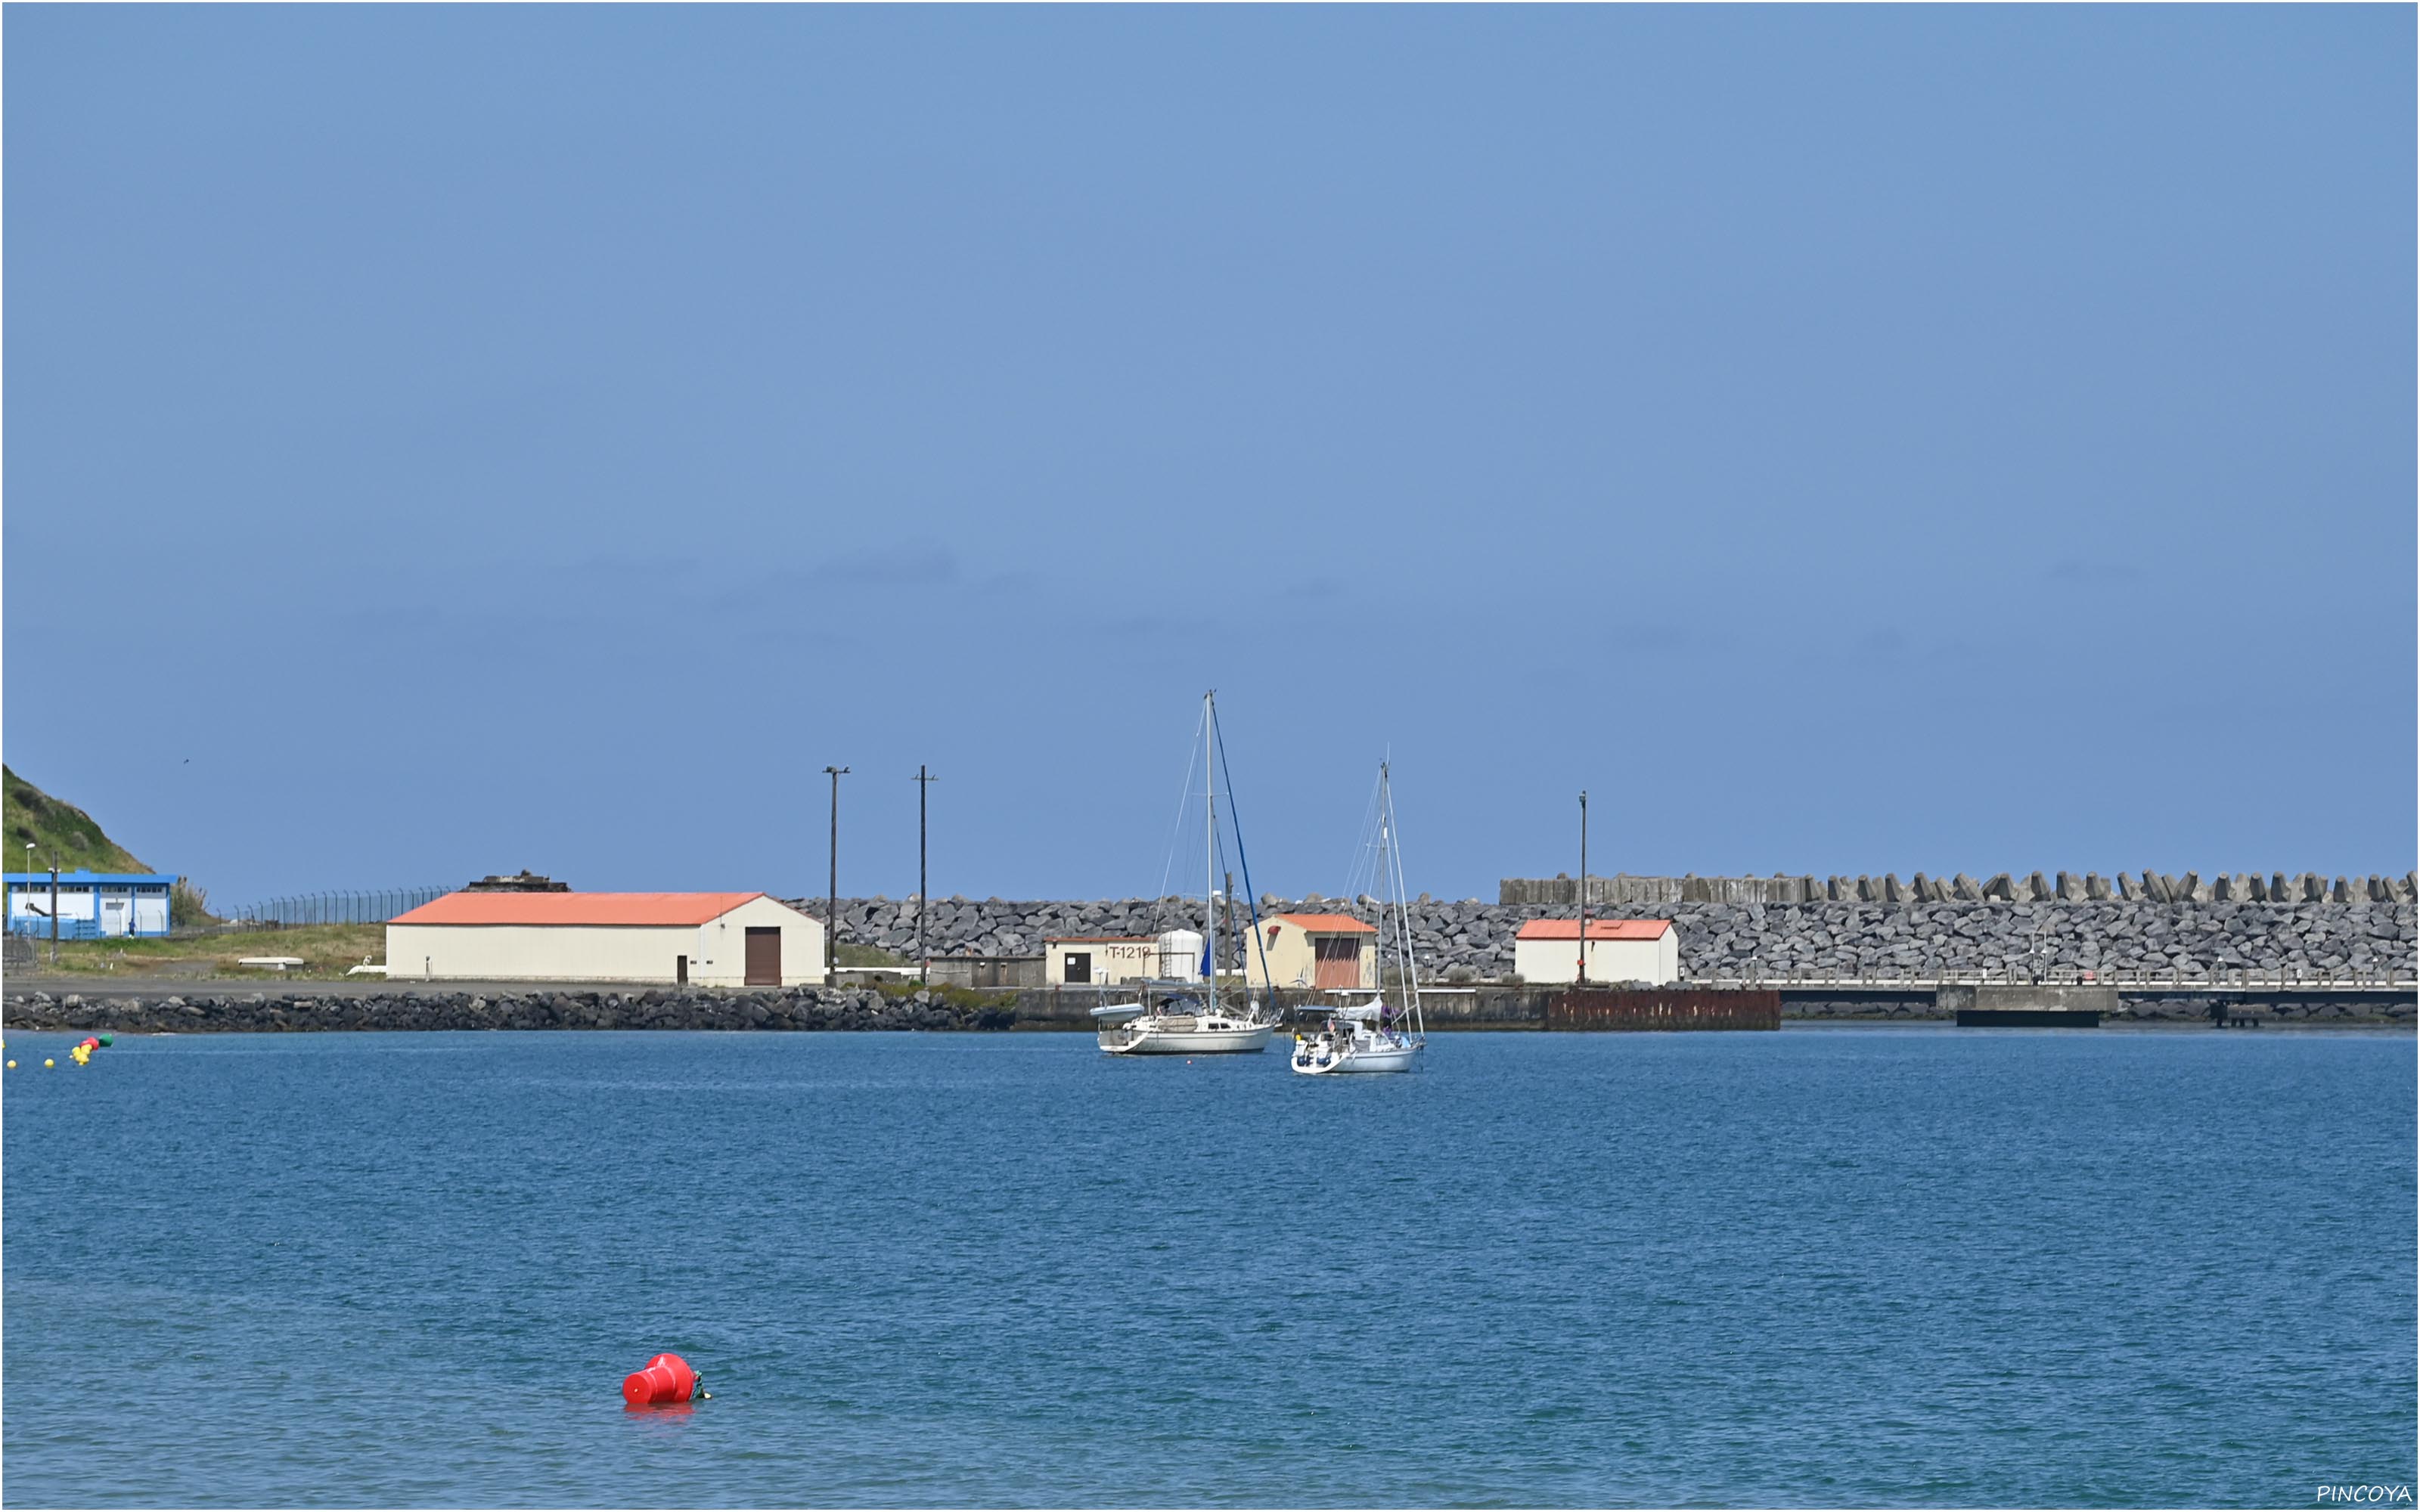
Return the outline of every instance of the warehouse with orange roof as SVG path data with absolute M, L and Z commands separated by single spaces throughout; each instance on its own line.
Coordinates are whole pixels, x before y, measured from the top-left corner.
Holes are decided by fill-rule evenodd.
M 464 890 L 446 895 L 392 918 L 386 927 L 388 980 L 590 982 L 738 987 L 814 985 L 825 982 L 824 926 L 818 919 L 760 892 L 621 893 Z

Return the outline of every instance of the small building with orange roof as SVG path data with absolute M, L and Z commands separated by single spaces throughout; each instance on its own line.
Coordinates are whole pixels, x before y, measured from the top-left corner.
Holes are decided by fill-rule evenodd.
M 1633 981 L 1663 986 L 1679 980 L 1678 937 L 1670 919 L 1611 919 L 1591 918 L 1587 921 L 1588 981 L 1593 985 Z M 1523 923 L 1514 938 L 1514 970 L 1526 982 L 1575 982 L 1578 978 L 1580 960 L 1580 921 L 1574 918 L 1535 918 Z
M 617 893 L 462 890 L 441 897 L 390 919 L 386 929 L 388 980 L 595 982 L 739 987 L 814 985 L 826 981 L 823 922 L 762 892 Z
M 1278 988 L 1374 990 L 1378 987 L 1378 931 L 1371 924 L 1344 914 L 1289 913 L 1265 916 L 1261 919 L 1259 946 L 1243 964 L 1248 981 L 1263 980 L 1263 957 L 1267 964 L 1266 980 Z

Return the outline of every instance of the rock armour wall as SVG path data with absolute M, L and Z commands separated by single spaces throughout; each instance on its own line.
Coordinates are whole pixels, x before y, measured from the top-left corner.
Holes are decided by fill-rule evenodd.
M 2093 901 L 1783 903 L 1701 902 L 1606 904 L 1590 909 L 1593 917 L 1670 918 L 1678 931 L 1684 976 L 1815 975 L 2111 972 L 2203 974 L 2243 971 L 2299 974 L 2411 972 L 2420 948 L 2419 911 L 2410 902 L 2156 902 L 2145 898 Z M 954 900 L 935 900 L 925 925 L 935 956 L 1037 957 L 1046 936 L 1150 933 L 1183 925 L 1197 903 L 1133 899 L 1084 903 Z M 1523 905 L 1420 899 L 1411 908 L 1416 949 L 1426 971 L 1494 980 L 1512 971 L 1512 934 L 1527 918 L 1575 916 L 1576 904 Z M 842 900 L 838 938 L 911 957 L 916 947 L 913 901 Z M 1376 901 L 1313 898 L 1262 900 L 1261 912 L 1314 909 L 1378 919 Z M 797 905 L 821 918 L 825 902 L 813 898 Z
M 1590 876 L 1587 890 L 1590 906 L 1698 902 L 1740 903 L 2016 902 L 2098 902 L 2304 903 L 2374 902 L 2412 903 L 2420 890 L 2420 874 L 2332 878 L 2319 873 L 2215 874 L 2206 882 L 2196 872 L 2177 875 L 2146 872 L 2103 878 L 2097 873 L 2058 872 L 2050 877 L 2037 871 L 2023 878 L 2003 872 L 1979 883 L 1963 872 L 1947 879 L 1917 872 L 1904 885 L 1896 875 L 1731 877 Z M 1499 885 L 1499 904 L 1531 907 L 1578 904 L 1577 884 L 1566 874 L 1548 879 L 1504 879 Z

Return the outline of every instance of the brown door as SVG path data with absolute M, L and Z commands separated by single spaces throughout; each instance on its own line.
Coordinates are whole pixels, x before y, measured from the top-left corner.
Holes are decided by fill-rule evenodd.
M 782 985 L 781 933 L 778 927 L 748 927 L 745 932 L 745 985 Z
M 1360 941 L 1355 936 L 1314 936 L 1312 941 L 1315 954 L 1315 987 L 1322 989 L 1356 989 L 1361 987 L 1360 956 Z
M 689 982 L 689 958 L 685 954 L 676 956 L 676 984 L 685 985 Z

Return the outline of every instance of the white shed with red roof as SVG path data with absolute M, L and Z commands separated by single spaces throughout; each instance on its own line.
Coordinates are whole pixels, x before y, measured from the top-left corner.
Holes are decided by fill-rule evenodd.
M 825 981 L 822 922 L 762 892 L 619 893 L 458 891 L 397 916 L 386 925 L 389 980 L 431 980 L 768 986 L 810 985 Z
M 1635 981 L 1664 986 L 1679 979 L 1678 936 L 1671 921 L 1664 919 L 1588 919 L 1588 981 L 1595 985 Z M 1514 971 L 1527 982 L 1572 982 L 1577 980 L 1580 963 L 1579 920 L 1567 918 L 1536 918 L 1524 923 L 1514 936 Z

